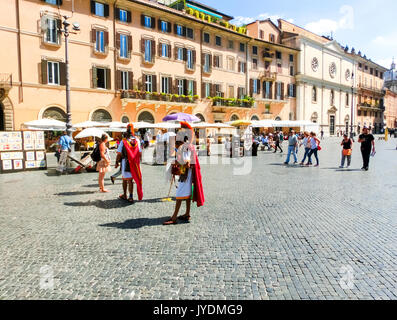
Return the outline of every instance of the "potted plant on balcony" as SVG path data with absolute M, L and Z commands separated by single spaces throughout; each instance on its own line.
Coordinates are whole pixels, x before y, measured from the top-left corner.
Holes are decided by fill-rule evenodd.
M 197 101 L 199 98 L 199 96 L 198 95 L 194 95 L 193 97 L 193 101 Z
M 151 100 L 152 96 L 152 93 L 148 91 L 146 91 L 145 94 L 145 100 Z
M 180 96 L 177 94 L 173 94 L 172 97 L 172 101 L 175 102 L 179 102 Z
M 153 92 L 152 95 L 152 99 L 157 101 L 161 100 L 160 99 L 161 94 L 157 92 Z

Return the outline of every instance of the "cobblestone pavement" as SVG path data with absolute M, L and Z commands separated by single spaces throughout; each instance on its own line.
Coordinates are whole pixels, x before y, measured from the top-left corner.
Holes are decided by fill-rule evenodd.
M 371 159 L 370 172 L 361 172 L 361 156 L 356 142 L 351 170 L 338 170 L 340 159 L 339 139 L 329 139 L 324 141 L 320 157 L 320 168 L 305 168 L 281 165 L 285 159 L 284 155 L 260 152 L 258 157 L 252 159 L 252 172 L 248 175 L 233 175 L 234 165 L 202 164 L 206 203 L 200 210 L 193 206 L 191 223 L 165 227 L 160 224 L 173 212 L 174 203 L 160 200 L 169 192 L 163 177 L 164 167 L 143 165 L 144 185 L 144 201 L 129 205 L 117 199 L 121 186 L 118 180 L 114 186 L 107 179 L 108 194 L 97 193 L 96 173 L 56 177 L 45 171 L 0 175 L 0 299 L 361 299 L 397 299 L 397 163 L 396 138 L 386 143 L 377 141 L 377 155 Z M 219 156 L 212 161 L 222 161 Z

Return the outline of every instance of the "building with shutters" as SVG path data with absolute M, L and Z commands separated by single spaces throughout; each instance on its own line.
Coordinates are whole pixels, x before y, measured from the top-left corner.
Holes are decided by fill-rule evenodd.
M 390 70 L 386 71 L 384 75 L 385 104 L 384 102 L 385 110 L 385 125 L 390 129 L 397 128 L 397 75 L 396 66 L 393 60 Z
M 299 50 L 284 44 L 277 38 L 273 41 L 253 35 L 253 27 L 237 27 L 231 24 L 231 17 L 196 1 L 98 0 L 16 0 L 0 2 L 0 39 L 7 49 L 0 51 L 1 74 L 0 78 L 1 128 L 7 130 L 18 129 L 26 121 L 49 117 L 65 120 L 65 57 L 64 38 L 60 31 L 63 15 L 71 16 L 69 22 L 79 22 L 81 32 L 69 35 L 70 75 L 72 119 L 74 123 L 88 120 L 133 122 L 138 121 L 158 122 L 166 115 L 176 112 L 194 113 L 207 122 L 224 122 L 237 119 L 297 119 L 295 77 Z

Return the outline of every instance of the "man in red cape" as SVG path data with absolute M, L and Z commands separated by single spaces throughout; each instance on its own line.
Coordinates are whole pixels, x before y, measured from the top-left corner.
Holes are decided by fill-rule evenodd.
M 177 163 L 179 164 L 181 173 L 177 190 L 176 199 L 176 207 L 173 216 L 162 224 L 167 225 L 176 224 L 178 219 L 186 222 L 190 221 L 190 209 L 191 199 L 197 204 L 197 208 L 203 206 L 205 201 L 204 193 L 202 183 L 201 170 L 198 158 L 193 141 L 195 136 L 192 127 L 186 122 L 181 122 L 182 131 L 178 135 L 182 133 L 183 141 L 176 141 L 179 145 L 177 155 Z M 186 213 L 178 218 L 178 214 L 183 200 L 186 200 Z
M 127 184 L 129 184 L 130 197 L 127 201 L 134 202 L 132 196 L 133 190 L 133 186 L 132 181 L 135 181 L 137 188 L 138 199 L 141 200 L 143 199 L 142 181 L 142 177 L 140 165 L 141 154 L 141 150 L 139 141 L 135 138 L 133 134 L 134 131 L 132 123 L 127 126 L 127 131 L 126 135 L 121 142 L 118 148 L 118 156 L 116 162 L 118 163 L 122 158 L 122 166 L 123 186 L 124 194 L 120 196 L 120 199 L 127 200 L 126 194 L 127 188 Z

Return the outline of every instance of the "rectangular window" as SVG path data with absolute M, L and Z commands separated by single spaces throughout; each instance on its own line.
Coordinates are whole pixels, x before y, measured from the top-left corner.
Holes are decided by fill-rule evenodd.
M 290 66 L 290 76 L 294 76 L 294 67 L 292 66 Z
M 274 34 L 270 34 L 269 37 L 269 41 L 274 43 L 275 41 L 275 35 Z
M 161 92 L 167 94 L 171 93 L 170 92 L 170 90 L 169 86 L 170 82 L 169 77 L 162 77 L 161 80 Z
M 228 89 L 228 98 L 234 98 L 234 86 L 229 86 Z
M 178 48 L 177 51 L 177 60 L 183 61 L 183 48 Z
M 216 36 L 215 41 L 216 39 L 216 44 L 217 46 L 221 46 L 222 44 L 221 37 L 220 36 Z
M 259 83 L 258 79 L 253 79 L 253 94 L 257 94 L 258 92 L 258 87 Z
M 258 63 L 257 59 L 253 59 L 253 69 L 256 70 L 258 69 Z
M 152 92 L 153 88 L 152 77 L 152 75 L 145 75 L 145 91 L 148 92 Z
M 294 61 L 294 57 L 291 53 L 289 56 L 289 61 L 292 62 Z
M 176 29 L 177 31 L 177 35 L 182 36 L 183 36 L 183 27 L 181 25 L 177 25 Z
M 205 83 L 205 97 L 209 97 L 211 93 L 211 84 L 209 83 Z
M 276 51 L 276 58 L 280 60 L 282 59 L 282 53 L 278 51 Z
M 220 84 L 215 84 L 215 92 L 217 97 L 222 97 L 221 86 Z
M 245 95 L 245 88 L 242 87 L 238 87 L 238 99 L 243 99 Z
M 127 35 L 120 34 L 120 57 L 123 58 L 128 58 L 128 39 Z
M 228 48 L 230 49 L 234 49 L 234 41 L 233 40 L 229 40 L 228 43 Z
M 264 39 L 264 31 L 262 30 L 260 30 L 260 39 Z
M 229 71 L 234 71 L 235 67 L 234 69 L 234 59 L 232 57 L 228 57 L 227 61 L 228 65 L 228 67 L 227 65 Z
M 103 3 L 95 2 L 95 15 L 104 17 L 105 15 L 105 5 Z
M 144 26 L 150 28 L 152 28 L 152 18 L 148 16 L 145 16 L 144 19 Z
M 192 70 L 193 68 L 194 70 L 193 55 L 193 51 L 189 49 L 187 51 L 187 68 Z
M 169 56 L 168 51 L 168 45 L 163 43 L 162 45 L 161 43 L 161 56 L 163 57 L 167 57 Z
M 186 29 L 187 33 L 187 37 L 191 39 L 194 39 L 194 33 L 193 29 L 189 28 Z
M 122 22 L 127 22 L 127 11 L 122 9 L 119 9 L 119 20 Z
M 58 85 L 60 84 L 59 79 L 59 63 L 57 62 L 50 62 L 50 60 L 47 64 L 47 74 L 48 80 L 47 78 L 47 83 L 51 85 Z
M 164 32 L 168 32 L 168 22 L 164 21 L 161 21 L 161 31 Z
M 152 41 L 150 40 L 145 40 L 145 52 L 144 56 L 145 58 L 145 62 L 152 62 Z
M 102 68 L 98 68 L 96 69 L 97 75 L 97 88 L 107 89 L 106 83 L 107 79 L 106 78 L 106 69 Z
M 246 64 L 242 62 L 240 62 L 240 70 L 243 74 L 244 73 L 246 72 L 245 68 Z
M 218 68 L 221 68 L 221 56 L 214 56 L 214 66 Z
M 204 59 L 204 72 L 209 73 L 210 71 L 210 56 L 209 54 L 205 54 Z
M 204 42 L 206 43 L 210 43 L 210 34 L 206 33 L 204 33 Z
M 245 44 L 244 43 L 240 43 L 240 52 L 245 52 Z
M 281 82 L 277 82 L 276 99 L 278 100 L 282 100 L 281 97 L 282 99 L 281 94 L 281 90 L 282 84 Z
M 129 90 L 129 82 L 128 71 L 121 71 L 121 80 L 122 88 L 120 89 L 125 90 Z
M 46 3 L 56 5 L 59 3 L 59 0 L 45 0 Z
M 349 97 L 349 93 L 346 93 L 346 106 L 349 106 L 349 99 L 350 101 Z
M 266 83 L 265 81 L 265 99 L 270 99 L 270 93 L 271 87 L 271 83 L 267 81 Z
M 192 80 L 188 80 L 187 85 L 188 83 L 187 94 L 188 95 L 193 96 L 194 94 L 194 81 Z
M 178 94 L 180 95 L 184 95 L 184 80 L 177 80 L 178 88 Z
M 257 46 L 253 46 L 252 49 L 252 53 L 253 55 L 257 55 L 258 53 L 258 47 Z
M 104 31 L 97 30 L 96 33 L 96 46 L 95 48 L 97 52 L 99 52 L 104 53 L 105 51 Z
M 46 18 L 47 29 L 45 37 L 45 41 L 48 43 L 58 44 L 58 35 L 57 24 L 57 20 L 52 18 Z
M 289 84 L 289 97 L 294 97 L 294 84 Z

